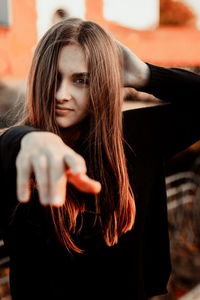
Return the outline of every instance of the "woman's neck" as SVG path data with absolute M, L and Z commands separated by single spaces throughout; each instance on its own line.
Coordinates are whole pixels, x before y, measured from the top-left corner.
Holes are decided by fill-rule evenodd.
M 64 142 L 69 146 L 73 148 L 76 144 L 80 136 L 84 139 L 86 138 L 88 131 L 89 133 L 90 123 L 90 117 L 86 117 L 83 121 L 78 124 L 68 128 L 60 128 L 60 130 L 61 136 Z
M 76 143 L 79 138 L 81 134 L 81 127 L 79 124 L 72 127 L 66 128 L 61 128 L 60 130 L 61 136 L 64 142 L 69 146 L 73 148 L 76 144 Z

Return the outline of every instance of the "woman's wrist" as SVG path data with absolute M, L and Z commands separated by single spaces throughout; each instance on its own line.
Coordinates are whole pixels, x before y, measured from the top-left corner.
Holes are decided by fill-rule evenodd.
M 145 87 L 148 83 L 150 78 L 150 70 L 149 66 L 133 53 L 129 48 L 117 41 L 116 42 L 122 52 L 123 57 L 123 61 L 124 81 L 124 86 L 127 87 L 131 87 L 136 89 L 140 89 Z
M 141 61 L 136 64 L 135 66 L 135 63 L 130 63 L 128 72 L 126 72 L 124 79 L 124 85 L 127 86 L 132 87 L 136 89 L 141 89 L 148 85 L 150 78 L 150 70 L 149 66 L 145 63 Z

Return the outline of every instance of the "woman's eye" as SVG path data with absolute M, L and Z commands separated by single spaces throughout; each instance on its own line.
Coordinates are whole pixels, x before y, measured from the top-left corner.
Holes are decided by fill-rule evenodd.
M 75 80 L 76 83 L 82 85 L 88 85 L 89 84 L 89 80 L 84 78 L 79 78 Z

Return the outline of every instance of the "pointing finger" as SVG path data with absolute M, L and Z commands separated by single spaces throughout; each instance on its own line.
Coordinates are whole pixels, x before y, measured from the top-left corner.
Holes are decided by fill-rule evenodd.
M 68 181 L 71 183 L 79 190 L 86 193 L 98 194 L 101 190 L 101 184 L 93 179 L 92 179 L 85 174 L 80 173 L 75 175 L 71 173 L 68 173 Z
M 19 154 L 16 160 L 16 166 L 17 176 L 16 180 L 17 190 L 17 197 L 20 202 L 28 202 L 30 199 L 30 180 L 32 169 L 30 161 L 28 156 L 24 155 L 23 157 Z

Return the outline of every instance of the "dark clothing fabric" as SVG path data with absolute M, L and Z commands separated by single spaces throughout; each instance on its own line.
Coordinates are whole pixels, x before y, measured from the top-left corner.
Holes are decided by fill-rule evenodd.
M 151 107 L 147 107 L 123 112 L 123 130 L 126 143 L 124 144 L 130 181 L 134 192 L 136 204 L 136 221 L 133 229 L 121 237 L 118 244 L 112 247 L 106 246 L 98 228 L 92 226 L 94 219 L 93 214 L 86 212 L 83 217 L 83 227 L 80 234 L 74 235 L 74 239 L 78 246 L 86 251 L 82 254 L 70 253 L 61 245 L 54 230 L 48 207 L 44 207 L 39 204 L 37 191 L 33 191 L 31 201 L 26 204 L 18 204 L 16 197 L 16 178 L 15 161 L 20 145 L 21 138 L 27 133 L 35 129 L 25 126 L 16 127 L 5 132 L 0 138 L 1 189 L 0 212 L 0 224 L 4 234 L 4 240 L 10 254 L 10 273 L 11 289 L 13 300 L 32 299 L 100 299 L 125 299 L 144 300 L 155 295 L 166 293 L 166 287 L 171 271 L 169 247 L 164 164 L 167 159 L 200 139 L 198 102 L 200 93 L 200 76 L 180 69 L 167 69 L 150 65 L 151 77 L 148 85 L 143 91 L 153 94 L 161 99 L 172 103 Z M 84 195 L 87 203 L 92 203 L 93 196 Z

